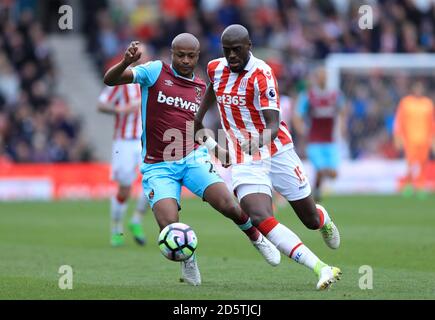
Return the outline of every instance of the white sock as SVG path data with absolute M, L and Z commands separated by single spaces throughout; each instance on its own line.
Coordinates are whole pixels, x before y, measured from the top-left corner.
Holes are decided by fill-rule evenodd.
M 131 222 L 135 224 L 141 224 L 144 215 L 148 206 L 148 202 L 147 198 L 143 195 L 142 195 L 138 198 L 137 202 L 136 209 L 131 219 Z
M 321 222 L 323 219 L 323 224 L 321 224 L 320 228 L 322 228 L 322 227 L 332 221 L 327 211 L 324 207 L 319 204 L 316 204 L 317 211 L 319 215 Z
M 307 267 L 313 271 L 316 265 L 320 260 L 310 249 L 303 244 L 300 245 L 300 246 L 296 248 L 292 254 L 292 259 L 301 264 Z
M 121 203 L 115 195 L 111 200 L 111 221 L 112 233 L 115 234 L 119 234 L 123 233 L 123 218 L 125 213 L 127 209 L 128 204 L 127 200 Z
M 141 212 L 137 210 L 136 209 L 132 217 L 131 218 L 131 222 L 134 224 L 140 224 L 142 223 L 143 215 L 144 217 L 144 212 Z
M 301 242 L 300 238 L 293 232 L 285 226 L 279 223 L 265 236 L 278 248 L 278 250 L 282 253 L 291 258 L 297 262 L 313 270 L 316 264 L 319 260 L 319 258 Z
M 138 211 L 144 213 L 145 213 L 148 207 L 148 200 L 146 196 L 142 194 L 138 198 L 136 206 L 136 211 Z

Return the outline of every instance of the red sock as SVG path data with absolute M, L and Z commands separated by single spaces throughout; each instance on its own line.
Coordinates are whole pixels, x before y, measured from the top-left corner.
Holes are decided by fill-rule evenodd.
M 319 223 L 319 229 L 321 229 L 324 225 L 324 221 L 325 219 L 323 211 L 319 208 L 317 208 L 317 214 L 318 212 L 320 222 Z
M 268 233 L 280 223 L 272 216 L 262 221 L 258 227 L 258 228 L 263 235 L 266 236 L 267 236 Z

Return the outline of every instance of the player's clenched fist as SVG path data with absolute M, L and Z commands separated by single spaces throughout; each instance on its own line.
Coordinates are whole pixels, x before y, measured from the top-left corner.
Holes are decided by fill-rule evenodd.
M 125 52 L 124 57 L 124 62 L 130 65 L 140 59 L 142 53 L 139 47 L 139 41 L 132 41 L 129 46 Z

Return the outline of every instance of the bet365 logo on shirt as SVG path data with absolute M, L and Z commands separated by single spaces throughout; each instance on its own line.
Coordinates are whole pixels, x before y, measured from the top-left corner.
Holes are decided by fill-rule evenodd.
M 226 94 L 221 95 L 217 96 L 217 100 L 219 104 L 229 105 L 242 106 L 246 105 L 246 100 L 245 96 L 239 96 L 237 95 L 233 96 Z

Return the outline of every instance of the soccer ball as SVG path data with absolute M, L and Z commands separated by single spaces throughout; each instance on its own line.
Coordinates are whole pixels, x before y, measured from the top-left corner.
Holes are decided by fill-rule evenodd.
M 164 228 L 159 234 L 158 243 L 161 252 L 164 256 L 170 260 L 175 261 L 182 261 L 186 260 L 191 257 L 196 249 L 198 242 L 197 238 L 195 233 L 191 227 L 183 223 L 172 223 Z

